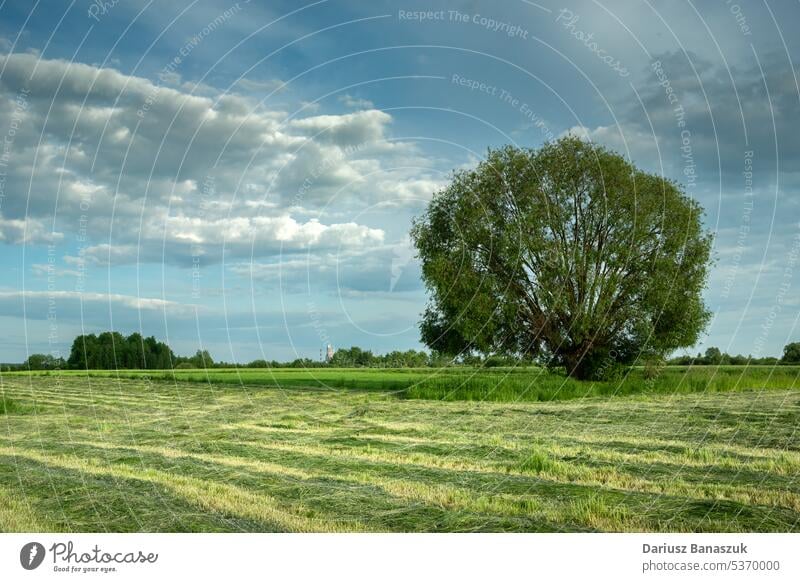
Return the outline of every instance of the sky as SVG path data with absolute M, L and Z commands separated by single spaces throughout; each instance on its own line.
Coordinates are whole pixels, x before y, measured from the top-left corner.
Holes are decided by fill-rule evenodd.
M 475 167 L 491 148 L 509 144 L 533 148 L 570 132 L 614 149 L 641 168 L 676 181 L 706 209 L 705 225 L 714 235 L 714 261 L 704 298 L 714 317 L 694 352 L 713 345 L 734 354 L 779 355 L 785 343 L 800 339 L 800 195 L 800 71 L 800 41 L 791 26 L 800 19 L 800 4 L 787 2 L 575 1 L 283 1 L 172 0 L 0 1 L 0 362 L 19 362 L 33 352 L 66 356 L 75 335 L 110 330 L 156 336 L 182 355 L 206 348 L 220 360 L 319 358 L 322 347 L 358 345 L 378 353 L 421 347 L 417 325 L 427 297 L 408 234 L 411 222 L 457 170 Z

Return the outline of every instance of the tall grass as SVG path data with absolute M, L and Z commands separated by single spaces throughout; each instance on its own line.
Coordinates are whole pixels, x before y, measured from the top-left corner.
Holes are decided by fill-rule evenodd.
M 560 374 L 542 370 L 527 375 L 478 373 L 470 375 L 444 375 L 423 380 L 408 387 L 401 395 L 406 398 L 456 401 L 460 400 L 519 401 L 543 401 L 566 400 L 591 397 L 626 396 L 637 394 L 678 394 L 737 391 L 760 389 L 785 389 L 797 387 L 800 368 L 796 367 L 729 367 L 667 367 L 655 378 L 646 378 L 642 369 L 636 368 L 630 370 L 618 380 L 601 382 L 579 381 Z
M 800 366 L 703 366 L 687 367 L 675 366 L 663 368 L 655 378 L 648 378 L 642 368 L 633 368 L 618 379 L 611 381 L 579 381 L 557 372 L 535 367 L 501 368 L 342 369 L 327 368 L 297 369 L 233 369 L 145 371 L 141 370 L 100 371 L 67 371 L 58 373 L 66 375 L 93 376 L 156 381 L 231 384 L 293 389 L 310 388 L 329 390 L 350 389 L 354 390 L 390 392 L 402 399 L 458 401 L 554 401 L 580 399 L 590 397 L 616 397 L 640 394 L 677 394 L 794 388 L 798 386 Z
M 25 408 L 13 400 L 8 397 L 0 395 L 0 415 L 21 413 L 25 411 Z

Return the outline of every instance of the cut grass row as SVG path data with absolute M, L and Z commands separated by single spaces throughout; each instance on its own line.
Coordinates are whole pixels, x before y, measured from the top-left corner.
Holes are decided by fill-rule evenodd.
M 800 531 L 800 393 L 788 390 L 695 394 L 544 403 L 440 402 L 400 399 L 378 392 L 355 390 L 266 389 L 261 386 L 167 382 L 72 375 L 2 376 L 2 398 L 18 406 L 0 417 L 0 502 L 11 510 L 0 510 L 0 531 L 657 531 Z
M 798 386 L 800 366 L 707 366 L 703 367 L 666 367 L 654 377 L 648 377 L 643 369 L 634 368 L 617 380 L 604 382 L 583 382 L 540 368 L 467 369 L 463 368 L 417 369 L 226 369 L 157 371 L 135 370 L 105 371 L 64 371 L 52 373 L 67 376 L 86 376 L 222 384 L 255 385 L 285 388 L 310 387 L 332 389 L 355 389 L 367 391 L 389 391 L 401 398 L 454 401 L 495 401 L 502 402 L 567 400 L 601 396 L 625 396 L 639 394 L 679 394 L 793 388 Z

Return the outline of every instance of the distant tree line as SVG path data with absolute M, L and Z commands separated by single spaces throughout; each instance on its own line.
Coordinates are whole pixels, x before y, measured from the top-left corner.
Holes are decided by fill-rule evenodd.
M 4 364 L 0 367 L 3 371 L 22 370 L 44 371 L 54 370 L 179 369 L 200 369 L 237 367 L 244 368 L 378 367 L 391 368 L 439 366 L 452 365 L 451 358 L 416 350 L 394 351 L 381 356 L 355 346 L 337 351 L 330 362 L 322 362 L 304 358 L 300 358 L 287 362 L 260 359 L 244 364 L 229 363 L 224 361 L 216 362 L 207 350 L 197 350 L 193 356 L 177 356 L 169 346 L 152 336 L 144 337 L 136 332 L 126 337 L 117 332 L 104 332 L 99 334 L 79 335 L 73 342 L 68 359 L 46 354 L 32 354 L 21 364 Z
M 750 355 L 732 355 L 722 352 L 718 347 L 709 347 L 703 354 L 699 353 L 695 356 L 685 355 L 672 358 L 668 363 L 672 365 L 757 365 L 800 364 L 800 341 L 786 344 L 782 357 L 767 356 L 758 358 Z
M 356 346 L 337 350 L 330 362 L 321 362 L 306 358 L 296 359 L 290 362 L 268 361 L 261 359 L 239 366 L 250 368 L 317 368 L 326 367 L 349 368 L 367 367 L 374 368 L 399 368 L 438 367 L 452 364 L 452 358 L 434 353 L 430 354 L 423 351 L 412 350 L 404 351 L 393 351 L 384 355 L 379 355 Z
M 104 332 L 99 334 L 87 334 L 76 337 L 72 344 L 69 356 L 66 360 L 49 354 L 32 354 L 21 364 L 3 364 L 3 370 L 49 370 L 70 369 L 74 370 L 89 369 L 107 370 L 122 369 L 150 369 L 209 368 L 215 365 L 208 351 L 200 349 L 191 357 L 176 356 L 168 344 L 158 341 L 154 336 L 144 337 L 138 333 L 133 333 L 126 337 L 117 332 Z
M 179 369 L 242 368 L 411 368 L 453 366 L 489 367 L 532 365 L 546 365 L 541 362 L 500 355 L 467 355 L 454 361 L 452 357 L 436 352 L 429 353 L 417 350 L 393 351 L 382 355 L 354 346 L 336 351 L 330 363 L 304 358 L 283 362 L 273 360 L 257 359 L 246 364 L 215 361 L 207 350 L 197 350 L 193 356 L 177 356 L 168 345 L 152 336 L 144 337 L 136 332 L 126 337 L 116 331 L 77 336 L 74 341 L 67 359 L 47 354 L 31 354 L 23 364 L 0 364 L 1 371 L 28 370 L 35 371 L 97 369 L 103 370 L 126 369 Z M 785 345 L 782 358 L 730 355 L 715 347 L 708 348 L 703 354 L 678 356 L 667 361 L 671 365 L 761 365 L 800 364 L 800 341 Z
M 348 349 L 341 349 L 335 352 L 330 364 L 335 367 L 384 367 L 391 368 L 414 367 L 423 367 L 431 365 L 433 361 L 429 354 L 422 351 L 410 350 L 402 352 L 394 351 L 384 355 L 374 355 L 372 351 L 353 346 Z

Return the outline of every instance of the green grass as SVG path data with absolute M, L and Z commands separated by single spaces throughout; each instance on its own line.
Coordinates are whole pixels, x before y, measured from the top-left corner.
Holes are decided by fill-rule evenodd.
M 639 394 L 683 394 L 705 392 L 722 392 L 761 389 L 783 389 L 797 387 L 800 370 L 798 366 L 704 366 L 690 367 L 665 367 L 657 377 L 648 380 L 641 368 L 634 368 L 617 380 L 606 382 L 581 382 L 541 368 L 504 368 L 482 369 L 459 368 L 419 369 L 230 369 L 155 371 L 132 370 L 87 372 L 91 376 L 101 377 L 240 385 L 245 386 L 267 386 L 284 388 L 313 387 L 337 390 L 346 389 L 393 392 L 398 397 L 409 399 L 460 401 L 494 401 L 501 402 L 566 400 L 600 396 L 627 396 Z M 59 372 L 63 376 L 87 376 L 86 371 Z
M 0 395 L 0 415 L 11 414 L 17 414 L 25 411 L 25 407 L 22 406 L 17 402 L 1 394 Z
M 736 379 L 741 373 L 716 375 L 713 388 L 710 369 L 662 394 L 653 386 L 626 397 L 543 402 L 440 401 L 399 398 L 385 387 L 402 376 L 428 375 L 430 371 L 362 372 L 357 388 L 337 390 L 219 381 L 222 372 L 210 383 L 79 374 L 0 375 L 0 396 L 8 404 L 0 418 L 0 531 L 740 531 L 800 531 L 800 392 L 772 385 L 773 378 L 765 374 L 748 391 Z M 531 371 L 507 374 L 527 381 Z

